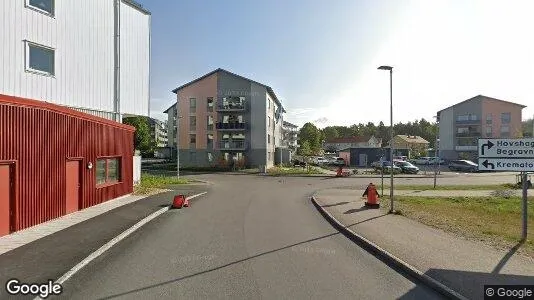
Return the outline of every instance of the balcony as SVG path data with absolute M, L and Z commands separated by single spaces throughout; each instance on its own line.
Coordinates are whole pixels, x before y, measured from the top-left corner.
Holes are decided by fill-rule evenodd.
M 246 103 L 244 102 L 238 102 L 232 103 L 234 102 L 224 103 L 224 102 L 218 105 L 217 104 L 216 110 L 219 112 L 241 112 L 246 110 Z
M 245 150 L 247 145 L 248 144 L 244 141 L 220 141 L 218 145 L 218 150 Z
M 461 138 L 462 137 L 480 137 L 482 136 L 481 132 L 465 132 L 461 133 L 457 133 L 456 136 Z
M 217 130 L 230 131 L 235 131 L 246 130 L 247 128 L 246 123 L 242 122 L 242 123 L 237 122 L 231 123 L 227 123 L 217 122 L 216 125 Z
M 474 145 L 466 146 L 457 146 L 459 145 L 455 146 L 455 150 L 458 151 L 476 151 L 478 150 L 478 146 L 472 146 Z
M 481 124 L 481 120 L 479 119 L 474 119 L 476 120 L 469 119 L 471 120 L 455 120 L 455 123 L 458 124 Z

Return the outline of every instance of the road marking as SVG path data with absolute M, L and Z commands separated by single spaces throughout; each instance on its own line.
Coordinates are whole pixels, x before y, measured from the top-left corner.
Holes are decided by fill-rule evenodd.
M 116 244 L 130 235 L 141 227 L 162 214 L 166 212 L 170 209 L 171 205 L 161 209 L 144 218 L 137 223 L 114 238 L 92 253 L 72 268 L 58 279 L 54 282 L 57 284 L 63 285 L 66 281 L 96 258 L 111 248 Z M 191 200 L 200 196 L 207 194 L 207 192 L 204 192 L 187 197 L 188 200 Z M 44 300 L 38 296 L 33 300 Z

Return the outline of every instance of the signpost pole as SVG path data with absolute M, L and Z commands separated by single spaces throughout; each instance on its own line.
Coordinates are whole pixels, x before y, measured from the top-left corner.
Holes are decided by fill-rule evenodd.
M 523 172 L 522 175 L 522 203 L 523 217 L 522 222 L 523 220 L 522 229 L 522 241 L 526 241 L 527 237 L 528 215 L 528 184 L 527 180 L 528 180 L 527 172 Z
M 437 162 L 435 159 L 434 164 L 434 179 L 433 186 L 434 190 L 436 188 L 437 178 Z
M 383 198 L 384 192 L 384 168 L 382 165 L 381 170 L 381 195 Z
M 383 197 L 384 193 L 384 165 L 383 167 L 384 161 L 385 151 L 383 148 L 381 153 L 382 155 L 380 159 L 381 181 L 381 197 Z

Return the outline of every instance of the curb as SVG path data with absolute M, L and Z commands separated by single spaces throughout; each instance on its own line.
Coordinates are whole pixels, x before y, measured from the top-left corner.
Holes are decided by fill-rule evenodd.
M 170 205 L 157 211 L 142 219 L 138 222 L 114 238 L 109 241 L 98 249 L 85 258 L 80 262 L 73 267 L 53 283 L 62 285 L 69 279 L 92 261 L 110 249 L 116 244 L 123 240 L 130 235 L 143 226 L 164 213 L 170 210 L 172 205 Z M 207 194 L 207 192 L 204 192 L 187 197 L 188 201 L 201 196 Z M 34 298 L 34 300 L 44 300 L 39 296 Z
M 317 209 L 334 227 L 355 242 L 363 246 L 367 250 L 383 259 L 388 263 L 397 267 L 413 277 L 417 279 L 446 297 L 453 299 L 467 300 L 469 299 L 436 280 L 425 274 L 419 270 L 390 253 L 376 244 L 346 227 L 341 223 L 331 214 L 327 211 L 319 204 L 314 196 L 312 196 L 311 201 Z
M 381 178 L 381 175 L 355 175 L 340 177 L 336 177 L 335 174 L 322 174 L 310 175 L 294 174 L 296 175 L 288 174 L 278 174 L 274 175 L 259 173 L 258 176 L 273 177 L 286 177 L 309 178 L 342 178 L 346 179 L 349 178 L 356 179 L 360 178 L 362 179 Z M 425 175 L 423 176 L 395 176 L 394 179 L 421 179 L 434 178 L 430 175 Z M 451 178 L 454 176 L 445 175 L 447 176 L 441 175 L 436 178 Z M 385 180 L 387 177 L 389 180 L 389 176 L 384 176 Z

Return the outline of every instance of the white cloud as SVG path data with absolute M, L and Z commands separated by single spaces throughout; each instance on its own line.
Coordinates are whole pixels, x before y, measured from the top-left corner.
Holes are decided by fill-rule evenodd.
M 173 99 L 171 98 L 167 99 L 163 98 L 153 98 L 151 99 L 150 108 L 150 117 L 165 121 L 167 120 L 167 114 L 163 112 L 173 104 Z
M 413 1 L 391 30 L 394 32 L 367 66 L 346 75 L 352 83 L 341 87 L 337 93 L 331 93 L 325 101 L 325 107 L 300 111 L 297 115 L 299 120 L 313 120 L 324 117 L 329 120 L 329 124 L 348 125 L 368 121 L 389 123 L 389 73 L 376 68 L 382 64 L 394 65 L 393 78 L 393 122 L 406 121 L 424 118 L 430 121 L 438 110 L 480 94 L 527 105 L 534 105 L 534 44 L 530 33 L 534 25 L 534 18 L 530 18 L 530 12 L 534 11 L 534 1 L 421 1 Z M 523 118 L 530 118 L 534 113 L 534 107 L 527 107 L 523 112 Z

